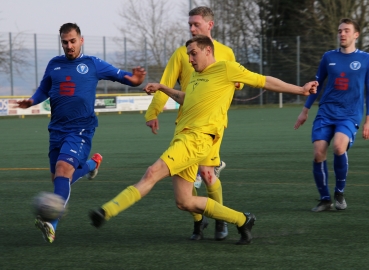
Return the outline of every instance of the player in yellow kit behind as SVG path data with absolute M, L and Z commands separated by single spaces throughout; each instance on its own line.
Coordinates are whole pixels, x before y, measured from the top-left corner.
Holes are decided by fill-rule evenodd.
M 208 197 L 213 199 L 223 205 L 223 200 L 222 187 L 219 178 L 220 172 L 225 166 L 225 162 L 220 160 L 220 148 L 223 136 L 223 130 L 218 140 L 213 146 L 211 151 L 207 159 L 203 160 L 199 167 L 198 178 L 203 180 L 206 186 Z M 218 42 L 211 37 L 211 33 L 214 23 L 213 19 L 214 15 L 211 9 L 207 7 L 202 6 L 192 9 L 189 13 L 189 25 L 192 36 L 201 35 L 205 35 L 212 39 L 215 50 L 215 59 L 218 61 L 222 60 L 235 61 L 235 57 L 232 49 Z M 161 79 L 160 83 L 170 88 L 174 88 L 178 80 L 181 87 L 181 91 L 185 92 L 194 69 L 188 59 L 186 46 L 180 46 L 173 54 L 167 64 Z M 159 127 L 158 115 L 162 112 L 165 105 L 169 97 L 164 93 L 159 91 L 155 94 L 151 103 L 145 115 L 146 125 L 150 127 L 155 135 Z M 193 233 L 190 238 L 192 240 L 199 240 L 203 238 L 203 229 L 208 226 L 208 222 L 206 218 L 202 219 L 201 215 L 192 212 L 194 219 L 194 228 Z M 215 240 L 224 240 L 228 234 L 227 224 L 224 221 L 216 220 L 215 227 Z M 179 120 L 182 114 L 182 106 L 180 106 L 176 122 Z M 195 186 L 192 194 L 197 195 Z M 238 89 L 242 88 L 241 84 L 237 83 Z

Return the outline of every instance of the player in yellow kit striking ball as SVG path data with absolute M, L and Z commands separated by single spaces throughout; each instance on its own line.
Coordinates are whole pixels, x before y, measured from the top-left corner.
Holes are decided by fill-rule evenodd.
M 222 134 L 226 120 L 227 111 L 234 92 L 234 83 L 238 82 L 259 88 L 264 88 L 270 91 L 304 95 L 316 93 L 317 81 L 307 83 L 302 87 L 286 83 L 276 78 L 251 72 L 237 62 L 223 61 L 216 61 L 214 57 L 214 48 L 211 38 L 199 34 L 186 42 L 187 52 L 190 61 L 195 70 L 192 74 L 185 92 L 172 89 L 164 85 L 156 83 L 150 83 L 143 89 L 148 93 L 153 93 L 160 90 L 182 105 L 182 114 L 176 126 L 175 134 L 168 148 L 155 163 L 148 168 L 139 182 L 126 188 L 114 198 L 89 214 L 93 226 L 100 227 L 103 223 L 131 206 L 149 193 L 156 183 L 168 176 L 172 176 L 173 185 L 177 207 L 182 210 L 198 213 L 217 220 L 223 220 L 236 226 L 241 236 L 237 244 L 243 245 L 251 242 L 252 237 L 251 230 L 256 219 L 255 215 L 249 212 L 243 213 L 229 208 L 208 197 L 193 196 L 192 192 L 193 184 L 195 180 L 198 166 L 208 156 L 213 144 L 217 142 Z

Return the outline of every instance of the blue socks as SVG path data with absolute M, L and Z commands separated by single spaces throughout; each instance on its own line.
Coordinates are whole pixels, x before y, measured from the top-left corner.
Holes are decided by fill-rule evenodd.
M 56 177 L 54 180 L 54 193 L 59 195 L 64 198 L 66 206 L 69 199 L 71 190 L 71 184 L 75 183 L 77 181 L 85 175 L 96 168 L 96 163 L 95 161 L 90 159 L 81 167 L 83 168 L 76 169 L 73 175 L 71 183 L 69 178 L 63 177 Z M 54 230 L 56 230 L 59 220 L 60 219 L 56 219 L 51 221 L 50 222 L 54 228 Z
M 327 162 L 326 160 L 324 161 L 319 163 L 313 162 L 313 173 L 316 185 L 320 194 L 321 200 L 330 200 L 330 195 L 328 185 L 328 175 Z
M 72 177 L 72 181 L 71 184 L 73 184 L 81 178 L 91 171 L 90 167 L 88 163 L 90 161 L 88 161 L 82 166 L 84 167 L 76 169 Z M 92 161 L 94 160 L 89 160 L 91 161 L 95 164 L 92 170 L 96 167 L 96 162 Z
M 329 200 L 331 199 L 328 186 L 328 175 L 327 162 L 326 160 L 320 163 L 313 162 L 313 172 L 316 185 L 320 194 L 321 200 Z M 346 179 L 348 171 L 348 160 L 347 151 L 345 153 L 339 156 L 334 154 L 334 169 L 336 180 L 335 192 L 343 192 L 346 185 Z
M 347 152 L 346 152 L 340 156 L 334 155 L 334 170 L 336 178 L 336 183 L 335 192 L 344 192 L 344 190 L 346 183 L 346 179 L 348 171 L 348 159 Z
M 95 169 L 97 164 L 94 160 L 90 159 L 88 160 L 87 160 L 86 164 L 88 165 L 89 169 L 89 171 L 91 171 Z
M 64 198 L 65 202 L 65 206 L 66 205 L 69 199 L 71 187 L 70 189 L 70 182 L 69 178 L 63 177 L 56 177 L 54 180 L 54 193 L 59 195 Z M 56 229 L 57 225 L 59 221 L 60 220 L 56 219 L 50 222 L 56 231 Z

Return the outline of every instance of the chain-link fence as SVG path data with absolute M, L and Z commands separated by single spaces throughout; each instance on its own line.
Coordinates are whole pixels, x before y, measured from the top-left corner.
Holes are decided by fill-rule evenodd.
M 63 54 L 59 35 L 45 35 L 18 33 L 0 33 L 0 91 L 0 96 L 31 96 L 38 86 L 48 62 L 54 56 Z M 274 40 L 260 39 L 258 47 L 241 46 L 233 49 L 238 61 L 251 71 L 276 77 L 290 83 L 301 85 L 308 81 L 313 80 L 320 59 L 323 53 L 330 48 L 322 48 L 313 54 L 304 44 L 304 37 L 287 37 L 278 39 L 278 43 Z M 140 65 L 147 69 L 147 77 L 145 83 L 151 81 L 159 81 L 165 65 L 158 65 L 150 53 L 146 42 L 139 48 L 122 38 L 84 36 L 83 54 L 96 56 L 122 69 L 130 71 L 132 67 Z M 245 86 L 244 89 L 235 93 L 233 104 L 243 104 L 248 105 L 257 104 L 300 103 L 304 101 L 303 97 L 292 95 L 281 95 L 271 92 L 265 92 L 261 89 L 255 89 Z M 121 84 L 108 81 L 100 81 L 97 88 L 97 93 L 106 94 L 141 92 L 141 87 L 129 87 Z M 166 63 L 172 52 L 163 46 L 162 51 L 162 63 Z

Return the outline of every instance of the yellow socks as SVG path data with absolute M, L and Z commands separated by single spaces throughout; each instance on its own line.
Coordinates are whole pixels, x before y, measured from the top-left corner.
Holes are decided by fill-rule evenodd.
M 200 221 L 202 218 L 202 214 L 198 214 L 198 213 L 191 212 L 191 214 L 193 217 L 195 222 Z M 197 196 L 197 189 L 193 186 L 192 194 L 193 196 Z
M 112 217 L 116 216 L 117 215 L 141 199 L 141 195 L 137 188 L 134 187 L 134 186 L 130 186 L 125 189 L 113 199 L 102 206 L 102 208 L 105 212 L 105 219 L 108 220 Z
M 222 189 L 221 183 L 219 179 L 218 178 L 214 184 L 210 186 L 206 186 L 208 197 L 212 199 L 222 205 L 223 204 Z M 195 222 L 198 221 L 200 221 L 202 219 L 202 215 L 197 213 L 191 213 L 193 216 Z M 195 196 L 197 196 L 197 191 L 195 187 L 193 187 L 192 195 Z
M 222 205 L 215 201 L 209 198 L 208 198 L 205 210 L 204 211 L 204 215 L 211 218 L 218 220 L 222 220 L 227 222 L 230 223 L 235 224 L 239 227 L 240 227 L 244 224 L 246 220 L 246 216 L 241 212 L 236 211 L 232 209 Z
M 214 184 L 210 186 L 206 186 L 208 197 L 214 200 L 222 205 L 223 205 L 222 187 L 221 183 L 219 179 L 218 178 Z

